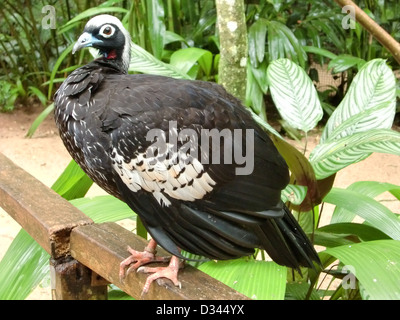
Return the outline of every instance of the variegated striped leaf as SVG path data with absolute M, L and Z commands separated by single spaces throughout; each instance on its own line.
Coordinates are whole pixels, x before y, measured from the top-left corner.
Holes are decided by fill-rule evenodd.
M 299 205 L 302 203 L 306 196 L 307 192 L 307 186 L 288 184 L 284 190 L 282 190 L 281 198 L 283 202 L 287 202 L 288 201 L 295 205 Z
M 356 133 L 380 128 L 385 129 L 391 128 L 395 113 L 395 79 L 394 74 L 383 59 L 374 59 L 364 65 L 354 79 L 345 97 L 329 119 L 321 137 L 321 142 L 326 142 L 336 140 L 350 135 Z M 346 128 L 337 129 L 346 121 Z M 365 116 L 358 116 L 363 113 Z
M 345 137 L 337 141 L 329 141 L 318 145 L 312 152 L 309 159 L 316 175 L 317 179 L 322 179 L 331 175 L 351 164 L 358 162 L 366 158 L 373 152 L 394 154 L 400 156 L 400 133 L 387 129 L 377 129 L 373 130 L 370 130 L 367 135 L 364 131 Z
M 159 60 L 142 48 L 136 44 L 132 43 L 131 59 L 129 67 L 129 71 L 134 71 L 143 73 L 147 74 L 151 74 L 167 76 L 180 79 L 190 79 L 190 77 L 182 72 L 177 68 L 169 64 L 167 64 Z
M 314 128 L 321 119 L 323 115 L 323 111 L 316 91 L 311 80 L 303 69 L 288 59 L 279 59 L 272 62 L 269 66 L 267 72 L 268 81 L 270 85 L 271 94 L 275 104 L 282 118 L 288 122 L 293 127 L 302 130 L 306 132 Z

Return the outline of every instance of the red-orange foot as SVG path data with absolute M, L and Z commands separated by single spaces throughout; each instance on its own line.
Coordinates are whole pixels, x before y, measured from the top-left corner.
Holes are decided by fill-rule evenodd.
M 149 244 L 145 248 L 143 252 L 137 251 L 133 249 L 128 246 L 127 250 L 131 253 L 131 256 L 121 262 L 120 267 L 119 276 L 122 282 L 128 273 L 133 270 L 137 270 L 139 267 L 152 262 L 167 262 L 171 259 L 168 257 L 160 257 L 156 256 L 156 248 L 157 244 L 154 240 L 150 240 Z
M 149 273 L 153 273 L 152 275 L 148 276 L 142 292 L 142 295 L 147 293 L 150 287 L 151 283 L 155 280 L 162 278 L 166 278 L 172 281 L 175 286 L 179 286 L 181 289 L 181 284 L 178 278 L 178 273 L 183 264 L 180 261 L 178 257 L 172 256 L 168 267 L 141 267 L 137 269 L 137 272 Z

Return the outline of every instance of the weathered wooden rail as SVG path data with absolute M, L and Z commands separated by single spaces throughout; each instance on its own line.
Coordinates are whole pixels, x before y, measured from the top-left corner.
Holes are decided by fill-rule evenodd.
M 119 263 L 129 255 L 126 250 L 127 244 L 137 250 L 142 250 L 148 242 L 114 223 L 96 224 L 89 218 L 63 198 L 16 165 L 9 159 L 0 153 L 0 206 L 26 230 L 51 256 L 50 263 L 53 299 L 107 299 L 107 284 L 112 283 L 136 299 L 162 299 L 166 300 L 185 299 L 197 300 L 201 299 L 220 300 L 243 300 L 248 298 L 202 272 L 190 266 L 186 266 L 180 273 L 181 289 L 172 285 L 167 279 L 162 287 L 154 283 L 147 294 L 141 297 L 141 291 L 145 282 L 147 275 L 139 273 L 130 273 L 122 283 L 119 278 Z M 158 254 L 167 255 L 161 248 Z

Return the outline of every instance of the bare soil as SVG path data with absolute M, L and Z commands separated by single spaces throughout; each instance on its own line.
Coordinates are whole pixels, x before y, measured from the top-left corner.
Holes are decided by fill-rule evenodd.
M 27 131 L 42 109 L 36 106 L 19 108 L 10 113 L 0 113 L 0 151 L 22 168 L 46 185 L 50 187 L 68 164 L 71 158 L 65 149 L 60 139 L 52 116 L 48 117 L 40 126 L 31 140 L 25 137 Z M 345 188 L 356 181 L 368 180 L 400 184 L 400 160 L 398 156 L 383 154 L 374 154 L 367 159 L 357 164 L 352 165 L 338 173 L 335 183 L 336 187 Z M 10 244 L 21 228 L 9 215 L 0 208 L 0 259 L 3 257 Z M 43 287 L 39 287 L 30 295 L 28 299 L 51 299 L 51 289 L 48 284 Z M 399 203 L 389 194 L 384 194 L 377 198 L 395 212 L 400 213 Z M 307 147 L 309 153 L 318 142 L 320 136 L 316 133 L 310 136 Z M 88 196 L 104 194 L 97 186 L 93 186 L 89 192 Z M 326 206 L 322 223 L 328 222 L 330 213 L 333 209 Z M 304 146 L 300 144 L 292 142 L 303 150 Z

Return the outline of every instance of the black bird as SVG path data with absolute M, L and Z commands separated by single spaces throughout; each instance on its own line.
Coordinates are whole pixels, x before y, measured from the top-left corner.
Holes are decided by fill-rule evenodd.
M 311 243 L 293 216 L 280 199 L 281 191 L 289 182 L 288 167 L 265 132 L 258 126 L 240 101 L 228 93 L 218 84 L 200 81 L 180 80 L 161 76 L 128 74 L 131 45 L 130 35 L 116 17 L 102 14 L 89 20 L 72 51 L 91 46 L 99 49 L 100 57 L 71 73 L 55 94 L 55 119 L 62 139 L 70 154 L 92 180 L 109 193 L 127 203 L 139 216 L 152 238 L 143 253 L 127 248 L 132 255 L 120 264 L 120 274 L 123 279 L 127 268 L 153 273 L 148 278 L 143 292 L 147 292 L 152 281 L 161 277 L 170 278 L 176 286 L 182 249 L 210 259 L 232 259 L 253 254 L 255 248 L 265 249 L 272 259 L 279 264 L 299 270 L 300 266 L 313 268 L 313 261 L 319 263 L 319 258 Z M 172 254 L 169 266 L 164 268 L 146 268 L 141 266 L 149 262 L 166 260 L 155 255 L 157 244 Z

